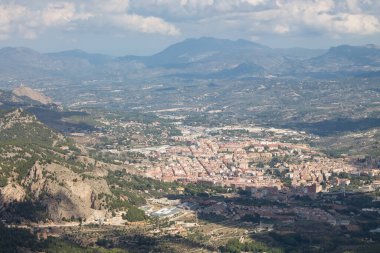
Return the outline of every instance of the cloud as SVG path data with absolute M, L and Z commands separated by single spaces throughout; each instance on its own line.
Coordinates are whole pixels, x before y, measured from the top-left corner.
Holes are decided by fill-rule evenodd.
M 0 39 L 8 39 L 11 35 L 31 39 L 37 38 L 40 34 L 53 30 L 89 32 L 96 31 L 105 33 L 110 32 L 121 34 L 127 32 L 155 34 L 174 36 L 183 34 L 193 36 L 197 34 L 216 36 L 233 34 L 240 37 L 262 36 L 266 34 L 280 36 L 308 36 L 312 34 L 334 37 L 348 35 L 368 36 L 380 33 L 380 1 L 376 0 L 143 0 L 41 0 L 37 1 L 19 0 L 2 0 L 0 6 Z
M 155 34 L 172 35 L 179 35 L 180 33 L 179 29 L 173 25 L 167 22 L 163 19 L 158 17 L 152 16 L 146 16 L 135 14 L 129 14 L 129 8 L 130 0 L 111 0 L 106 2 L 102 1 L 99 1 L 98 4 L 97 16 L 101 16 L 106 22 L 111 24 L 124 30 L 130 30 L 145 33 Z
M 373 11 L 377 1 L 367 0 L 249 0 L 181 0 L 179 4 L 177 0 L 130 0 L 130 8 L 137 13 L 144 15 L 153 15 L 162 16 L 169 20 L 179 23 L 188 23 L 192 22 L 192 28 L 198 24 L 198 29 L 209 29 L 210 31 L 219 30 L 218 25 L 229 24 L 236 24 L 235 29 L 240 29 L 243 34 L 246 30 L 255 31 L 261 33 L 287 34 L 292 33 L 303 34 L 308 34 L 312 31 L 321 34 L 349 34 L 366 35 L 375 34 L 380 32 L 379 22 L 380 10 L 380 6 L 377 12 Z M 376 5 L 380 5 L 378 1 Z
M 61 2 L 59 3 L 49 3 L 44 9 L 33 9 L 23 5 L 17 4 L 4 4 L 0 5 L 0 38 L 6 39 L 11 35 L 17 35 L 27 39 L 33 39 L 37 38 L 38 34 L 48 28 L 53 27 L 53 28 L 62 27 L 73 22 L 74 21 L 88 19 L 91 15 L 87 13 L 79 13 L 76 9 L 75 4 L 67 2 Z
M 164 21 L 163 19 L 155 17 L 145 17 L 138 15 L 133 14 L 133 15 L 124 14 L 118 16 L 112 17 L 114 24 L 118 26 L 127 30 L 132 30 L 145 33 L 161 34 L 168 35 L 179 35 L 180 31 L 174 26 Z
M 274 32 L 281 34 L 284 34 L 289 32 L 289 27 L 285 25 L 278 25 L 274 27 Z
M 322 34 L 327 33 L 334 35 L 339 34 L 350 34 L 365 35 L 374 34 L 380 32 L 380 25 L 378 17 L 373 15 L 367 14 L 360 9 L 364 6 L 359 6 L 359 2 L 350 0 L 345 1 L 346 5 L 340 5 L 338 2 L 330 0 L 322 0 L 318 1 L 314 0 L 298 1 L 279 1 L 277 3 L 279 7 L 274 14 L 278 17 L 279 21 L 289 27 L 295 27 L 299 30 L 312 30 L 317 31 Z M 353 9 L 355 13 L 350 13 Z
M 375 17 L 370 15 L 352 14 L 341 14 L 334 18 L 332 22 L 333 33 L 335 31 L 342 33 L 353 34 L 368 35 L 380 32 L 380 25 L 379 20 Z
M 129 7 L 129 0 L 111 0 L 107 1 L 98 1 L 98 6 L 106 12 L 115 13 L 125 13 Z
M 251 5 L 255 6 L 266 3 L 268 1 L 264 0 L 244 0 L 241 2 L 246 2 L 250 4 Z
M 180 6 L 190 8 L 195 8 L 199 9 L 200 8 L 204 8 L 210 6 L 211 6 L 217 1 L 211 0 L 181 0 L 180 2 Z M 174 2 L 172 1 L 163 1 L 165 4 L 165 2 L 171 4 Z M 160 1 L 156 1 L 156 3 L 160 3 Z
M 43 25 L 48 26 L 46 27 L 55 26 L 59 26 L 64 25 L 72 21 L 76 13 L 76 11 L 75 4 L 71 3 L 62 3 L 60 4 L 50 4 L 42 11 L 41 16 Z
M 9 33 L 11 32 L 13 23 L 21 20 L 27 12 L 25 7 L 19 5 L 11 4 L 9 5 L 0 5 L 0 40 L 4 40 L 9 38 Z
M 68 31 L 73 30 L 78 30 L 82 26 L 91 30 L 91 28 L 101 30 L 119 29 L 120 32 L 125 31 L 133 31 L 143 33 L 148 33 L 170 35 L 176 35 L 180 34 L 180 30 L 174 25 L 167 22 L 162 18 L 153 16 L 145 16 L 132 13 L 129 13 L 129 0 L 111 0 L 107 1 L 97 0 L 79 0 L 57 1 L 41 0 L 38 4 L 20 0 L 18 4 L 10 3 L 0 4 L 0 40 L 8 39 L 11 36 L 19 36 L 26 39 L 35 39 L 40 34 L 50 29 L 59 29 Z
M 142 1 L 136 0 L 130 0 L 130 8 L 137 13 L 151 15 L 164 16 L 166 19 L 175 21 L 192 20 L 202 19 L 228 13 L 253 11 L 257 8 L 266 7 L 266 4 L 271 7 L 273 0 L 146 0 Z

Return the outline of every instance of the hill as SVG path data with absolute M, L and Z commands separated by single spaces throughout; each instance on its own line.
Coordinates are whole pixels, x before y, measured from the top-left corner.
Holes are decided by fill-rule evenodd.
M 32 105 L 36 105 L 40 104 L 40 102 L 33 100 L 26 96 L 21 97 L 10 91 L 0 90 L 0 109 L 5 109 L 10 108 L 14 106 L 23 107 L 21 106 Z
M 44 54 L 27 48 L 11 47 L 6 48 L 0 49 L 0 74 L 2 75 L 2 79 L 11 79 L 15 78 L 21 81 L 30 81 L 30 79 L 49 78 L 62 78 L 72 80 L 76 80 L 91 77 L 89 76 L 97 77 L 104 76 L 106 73 L 102 71 L 102 67 L 100 63 L 105 63 L 112 58 L 95 54 L 89 54 L 78 50 L 56 53 L 50 53 Z
M 122 61 L 133 61 L 142 63 L 149 68 L 157 68 L 172 69 L 171 75 L 181 75 L 186 72 L 188 76 L 195 75 L 213 75 L 213 77 L 221 78 L 234 76 L 238 77 L 240 73 L 233 71 L 241 65 L 254 65 L 259 67 L 261 71 L 255 71 L 249 72 L 250 75 L 261 75 L 265 72 L 271 72 L 275 69 L 282 72 L 284 66 L 288 66 L 291 62 L 285 56 L 270 48 L 259 44 L 244 40 L 231 41 L 231 40 L 204 37 L 197 39 L 189 39 L 171 46 L 159 53 L 148 57 L 126 57 L 118 58 Z M 222 76 L 217 74 L 223 70 Z
M 161 189 L 163 183 L 141 178 L 127 174 L 123 165 L 116 165 L 98 161 L 88 156 L 84 148 L 62 134 L 55 131 L 38 120 L 36 116 L 22 109 L 13 109 L 0 112 L 0 218 L 9 222 L 51 221 L 59 223 L 68 220 L 77 221 L 82 220 L 92 223 L 109 218 L 116 211 L 126 211 L 130 209 L 137 210 L 136 206 L 145 204 L 145 194 L 141 192 L 142 188 L 157 184 L 157 189 Z
M 37 91 L 30 88 L 30 87 L 25 86 L 21 86 L 13 90 L 13 93 L 18 96 L 21 97 L 27 97 L 30 99 L 38 102 L 45 105 L 50 104 L 53 102 L 52 99 Z
M 36 116 L 38 120 L 53 129 L 60 132 L 76 132 L 89 131 L 94 129 L 94 126 L 90 125 L 85 122 L 70 122 L 64 119 L 73 116 L 86 116 L 86 112 L 76 111 L 64 111 L 60 105 L 52 103 L 52 99 L 39 92 L 36 91 L 28 87 L 23 86 L 11 91 L 0 90 L 0 111 L 6 111 L 20 108 Z
M 374 45 L 356 46 L 344 45 L 339 46 L 328 49 L 330 50 L 322 55 L 305 61 L 306 71 L 328 73 L 334 72 L 337 73 L 341 72 L 346 73 L 366 73 L 370 74 L 371 72 L 375 72 L 380 70 L 380 48 Z
M 70 219 L 71 217 L 93 219 L 98 215 L 106 216 L 106 210 L 99 210 L 102 202 L 97 196 L 101 194 L 112 195 L 104 179 L 85 174 L 100 168 L 94 166 L 94 161 L 85 163 L 77 159 L 81 154 L 75 144 L 60 134 L 52 130 L 42 123 L 34 116 L 21 109 L 17 109 L 1 114 L 0 119 L 0 199 L 2 217 L 9 220 L 26 219 L 38 220 L 43 219 L 61 220 L 63 218 Z M 31 210 L 25 210 L 26 205 L 31 207 Z

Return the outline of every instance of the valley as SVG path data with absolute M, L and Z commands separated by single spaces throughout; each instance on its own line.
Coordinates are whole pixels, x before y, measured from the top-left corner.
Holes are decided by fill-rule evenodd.
M 12 243 L 29 252 L 98 252 L 253 252 L 375 252 L 380 247 L 379 226 L 380 171 L 379 134 L 380 124 L 378 47 L 369 45 L 360 47 L 340 46 L 325 50 L 301 50 L 296 51 L 274 49 L 244 40 L 234 41 L 203 38 L 186 40 L 152 56 L 139 57 L 135 56 L 115 57 L 91 54 L 81 51 L 41 54 L 25 48 L 3 48 L 0 55 L 9 59 L 8 65 L 0 65 L 0 197 L 1 235 L 13 235 L 11 240 L 0 239 L 0 247 L 13 247 Z

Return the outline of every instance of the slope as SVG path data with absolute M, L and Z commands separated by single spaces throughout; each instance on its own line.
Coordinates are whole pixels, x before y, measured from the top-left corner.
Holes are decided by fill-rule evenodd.
M 104 201 L 98 198 L 98 194 L 112 195 L 105 180 L 91 175 L 91 171 L 102 168 L 95 166 L 95 161 L 85 162 L 80 161 L 81 153 L 74 143 L 37 120 L 37 118 L 21 109 L 17 109 L 3 113 L 0 117 L 0 195 L 1 211 L 3 218 L 13 221 L 19 219 L 32 219 L 36 220 L 45 219 L 57 220 L 75 218 L 95 219 L 98 215 L 104 217 L 108 214 L 106 210 L 100 210 Z M 31 210 L 25 209 L 25 205 L 31 207 Z

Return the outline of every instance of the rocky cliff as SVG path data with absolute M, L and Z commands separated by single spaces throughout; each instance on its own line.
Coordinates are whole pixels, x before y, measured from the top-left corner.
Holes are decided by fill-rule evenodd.
M 108 213 L 106 206 L 105 197 L 112 194 L 104 178 L 107 174 L 107 165 L 99 162 L 95 166 L 95 161 L 80 154 L 76 145 L 60 134 L 53 131 L 40 122 L 33 116 L 17 108 L 16 110 L 0 115 L 0 214 L 9 212 L 9 208 L 24 202 L 36 203 L 43 208 L 47 219 L 60 222 L 62 219 L 81 218 L 89 221 L 107 217 Z

